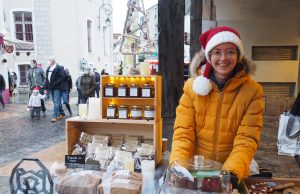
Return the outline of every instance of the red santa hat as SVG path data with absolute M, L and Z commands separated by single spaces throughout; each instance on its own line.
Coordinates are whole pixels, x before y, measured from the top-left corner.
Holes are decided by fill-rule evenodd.
M 39 92 L 39 87 L 35 87 L 33 90 L 33 92 Z
M 194 81 L 193 86 L 193 90 L 198 94 L 202 96 L 205 96 L 211 91 L 212 87 L 210 80 L 209 82 L 210 71 L 212 67 L 211 68 L 211 63 L 209 55 L 210 51 L 215 47 L 220 44 L 225 43 L 232 43 L 237 46 L 237 47 L 239 51 L 239 62 L 244 54 L 243 46 L 238 32 L 232 28 L 225 26 L 221 26 L 223 27 L 218 27 L 211 29 L 200 35 L 199 40 L 205 53 L 206 61 L 207 61 L 205 65 L 201 68 L 202 75 L 197 77 Z

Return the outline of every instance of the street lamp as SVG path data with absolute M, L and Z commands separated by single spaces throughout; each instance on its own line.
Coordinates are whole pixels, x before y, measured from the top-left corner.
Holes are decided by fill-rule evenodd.
M 99 8 L 99 18 L 98 16 L 99 21 L 99 25 L 98 26 L 100 32 L 101 28 L 101 9 L 104 9 L 104 13 L 106 14 L 107 18 L 105 21 L 105 25 L 108 26 L 112 25 L 111 24 L 110 18 L 108 17 L 112 14 L 113 8 L 112 10 L 112 5 L 108 3 L 103 3 Z

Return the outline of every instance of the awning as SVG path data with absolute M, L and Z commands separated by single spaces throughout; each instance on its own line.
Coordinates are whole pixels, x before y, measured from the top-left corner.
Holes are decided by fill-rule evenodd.
M 16 39 L 4 38 L 4 45 L 9 44 L 13 44 L 15 47 L 16 51 L 33 51 L 34 49 L 34 44 L 32 42 L 28 42 Z

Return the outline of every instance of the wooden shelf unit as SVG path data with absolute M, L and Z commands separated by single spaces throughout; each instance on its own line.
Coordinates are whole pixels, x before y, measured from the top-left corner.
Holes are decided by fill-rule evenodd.
M 154 88 L 154 98 L 132 98 L 114 97 L 100 97 L 101 103 L 100 119 L 92 120 L 82 120 L 78 117 L 74 117 L 66 120 L 67 153 L 71 154 L 73 150 L 73 145 L 77 143 L 80 137 L 81 132 L 85 132 L 91 134 L 110 134 L 139 135 L 145 138 L 153 138 L 153 144 L 155 147 L 155 160 L 158 165 L 162 159 L 162 125 L 161 110 L 162 88 L 162 78 L 158 75 L 149 77 L 139 76 L 101 76 L 101 90 L 103 96 L 104 88 L 105 84 L 110 83 L 114 83 L 117 87 L 121 83 L 129 84 L 135 83 L 141 85 L 145 83 L 150 83 Z M 148 120 L 118 119 L 106 119 L 106 112 L 107 106 L 112 103 L 118 105 L 139 105 L 143 106 L 148 105 L 154 106 L 155 112 L 155 116 L 154 120 Z

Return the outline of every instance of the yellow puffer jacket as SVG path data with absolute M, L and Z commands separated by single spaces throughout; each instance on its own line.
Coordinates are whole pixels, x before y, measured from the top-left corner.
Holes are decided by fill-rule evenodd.
M 260 85 L 251 79 L 250 72 L 251 67 L 248 61 L 244 60 L 236 66 L 237 72 L 235 76 L 228 81 L 221 92 L 212 80 L 213 90 L 206 96 L 202 96 L 198 95 L 193 91 L 192 86 L 194 78 L 190 78 L 185 84 L 184 91 L 179 104 L 176 110 L 176 118 L 174 126 L 174 131 L 171 156 L 170 157 L 170 163 L 175 160 L 184 160 L 192 158 L 195 155 L 204 155 L 206 159 L 211 159 L 220 162 L 224 164 L 224 168 L 237 175 L 239 180 L 248 176 L 250 163 L 257 149 L 260 139 L 260 131 L 262 127 L 262 114 L 263 110 L 262 97 L 263 92 Z

